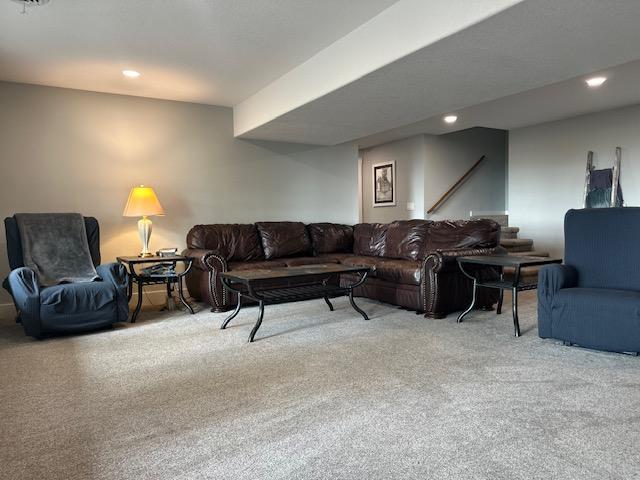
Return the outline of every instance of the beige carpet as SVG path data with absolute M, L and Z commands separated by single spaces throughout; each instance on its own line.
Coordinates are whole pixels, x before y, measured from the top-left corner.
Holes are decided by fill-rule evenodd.
M 38 342 L 24 337 L 19 327 L 7 321 L 0 326 L 0 478 L 7 479 L 467 479 L 640 479 L 640 358 L 589 351 L 539 339 L 535 327 L 535 304 L 529 295 L 522 308 L 523 338 L 513 338 L 510 315 L 475 311 L 464 324 L 456 324 L 454 317 L 435 321 L 376 302 L 359 300 L 372 319 L 367 323 L 350 308 L 346 299 L 335 300 L 336 312 L 329 312 L 323 300 L 268 307 L 256 344 L 245 343 L 257 309 L 245 309 L 225 332 L 218 329 L 224 315 L 202 311 L 193 316 L 146 311 L 139 323 L 97 333 Z

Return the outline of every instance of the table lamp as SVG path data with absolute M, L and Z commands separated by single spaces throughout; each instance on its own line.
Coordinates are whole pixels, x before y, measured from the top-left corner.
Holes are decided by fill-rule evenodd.
M 142 217 L 138 222 L 138 230 L 143 249 L 139 255 L 141 257 L 148 257 L 153 255 L 149 250 L 149 242 L 152 230 L 152 223 L 148 216 L 157 215 L 164 215 L 164 211 L 152 187 L 141 185 L 132 188 L 129 195 L 123 214 L 126 217 Z

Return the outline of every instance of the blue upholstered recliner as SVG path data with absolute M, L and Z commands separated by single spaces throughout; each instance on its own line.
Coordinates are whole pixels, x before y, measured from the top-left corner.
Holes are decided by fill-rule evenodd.
M 541 269 L 539 276 L 538 295 L 538 322 L 539 336 L 543 338 L 553 338 L 588 348 L 618 352 L 640 352 L 640 208 L 627 207 L 579 210 L 570 210 L 565 217 L 565 264 L 547 266 Z
M 129 307 L 127 298 L 128 278 L 125 268 L 117 263 L 100 265 L 99 226 L 95 218 L 85 216 L 85 224 L 87 239 L 92 261 L 100 278 L 98 281 L 81 283 L 67 283 L 46 287 L 41 287 L 34 271 L 24 266 L 21 241 L 17 223 L 14 217 L 9 217 L 4 220 L 6 230 L 7 248 L 11 273 L 2 285 L 12 295 L 18 314 L 18 319 L 22 324 L 27 335 L 40 338 L 49 333 L 60 332 L 77 332 L 99 328 L 127 320 Z

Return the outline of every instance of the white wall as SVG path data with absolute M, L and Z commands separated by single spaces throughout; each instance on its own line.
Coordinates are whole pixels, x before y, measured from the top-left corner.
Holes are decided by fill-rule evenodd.
M 352 223 L 357 222 L 357 194 L 356 189 L 357 149 L 355 145 L 320 147 L 239 140 L 233 138 L 232 110 L 227 108 L 0 82 L 0 217 L 9 216 L 16 212 L 78 212 L 97 217 L 100 223 L 103 262 L 111 261 L 118 255 L 136 254 L 140 249 L 135 218 L 122 218 L 122 211 L 130 188 L 137 183 L 154 186 L 167 216 L 153 218 L 154 226 L 150 249 L 167 246 L 184 247 L 186 232 L 196 223 L 252 222 L 262 220 L 330 221 Z M 5 237 L 2 233 L 0 241 L 0 278 L 8 274 Z M 5 304 L 11 299 L 2 291 L 0 302 Z
M 399 219 L 423 218 L 440 219 L 468 219 L 470 210 L 484 212 L 504 212 L 506 207 L 507 132 L 500 130 L 481 128 L 474 128 L 445 135 L 421 135 L 385 144 L 363 151 L 364 222 L 387 222 Z M 373 207 L 372 164 L 391 160 L 396 160 L 397 203 L 395 207 Z M 426 209 L 430 208 L 483 154 L 488 157 L 435 213 L 427 216 Z M 407 211 L 407 202 L 415 202 L 415 211 Z
M 537 250 L 548 250 L 554 255 L 563 255 L 563 217 L 569 208 L 582 208 L 587 151 L 594 150 L 594 160 L 597 168 L 610 168 L 613 164 L 616 146 L 622 147 L 621 183 L 627 207 L 640 205 L 640 191 L 637 187 L 640 177 L 640 105 L 636 105 L 510 131 L 509 140 L 509 224 L 521 227 L 520 236 L 534 239 Z

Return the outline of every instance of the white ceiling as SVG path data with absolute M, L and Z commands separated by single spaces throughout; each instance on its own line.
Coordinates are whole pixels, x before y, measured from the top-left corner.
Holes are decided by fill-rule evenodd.
M 241 137 L 315 144 L 334 144 L 366 137 L 430 118 L 545 86 L 581 75 L 640 59 L 640 0 L 526 0 L 370 73 L 244 133 Z M 507 128 L 523 125 L 523 120 L 546 108 L 544 103 L 532 103 L 527 110 L 512 111 L 508 118 L 495 122 Z M 559 107 L 571 110 L 564 98 L 559 98 Z M 476 118 L 477 126 L 487 126 L 484 117 Z M 459 122 L 451 130 L 472 126 Z M 637 84 L 628 86 L 636 94 L 639 88 Z M 442 130 L 439 125 L 434 133 Z
M 397 0 L 135 0 L 52 0 L 46 5 L 29 8 L 26 15 L 21 14 L 21 6 L 9 0 L 0 0 L 0 80 L 40 84 L 88 90 L 229 106 L 234 105 L 379 13 Z M 143 76 L 137 80 L 125 79 L 120 72 L 126 68 L 140 71 Z
M 478 126 L 507 129 L 640 102 L 640 0 L 186 0 L 54 0 L 21 16 L 19 4 L 7 0 L 0 0 L 0 80 L 22 82 L 235 107 L 236 132 L 243 138 L 331 145 L 356 139 L 362 148 L 420 133 L 438 134 Z M 603 72 L 611 78 L 602 88 L 594 91 L 584 88 L 584 75 Z M 127 67 L 141 71 L 141 79 L 125 79 L 120 72 Z M 457 113 L 460 120 L 453 126 L 442 124 L 442 114 Z M 239 113 L 247 112 L 251 120 L 238 130 Z
M 584 80 L 590 76 L 583 75 L 567 80 L 454 111 L 459 118 L 455 125 L 447 125 L 440 114 L 421 121 L 361 138 L 357 141 L 361 149 L 420 134 L 429 134 L 438 135 L 478 126 L 508 130 L 619 107 L 640 104 L 640 60 L 611 68 L 599 70 L 596 74 L 608 77 L 607 83 L 595 89 L 587 87 Z

